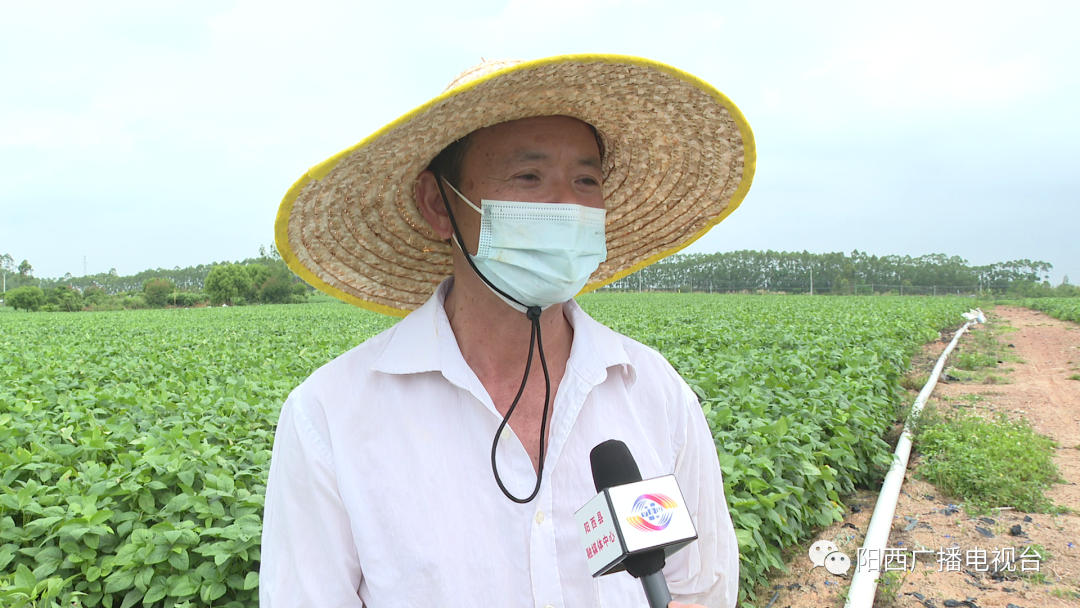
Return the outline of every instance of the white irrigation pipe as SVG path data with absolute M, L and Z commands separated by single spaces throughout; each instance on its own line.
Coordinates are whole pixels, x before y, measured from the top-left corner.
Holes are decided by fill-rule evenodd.
M 911 410 L 894 453 L 895 458 L 885 478 L 868 528 L 863 546 L 863 554 L 881 556 L 886 548 L 912 445 L 910 427 L 918 418 L 924 406 L 931 395 L 944 368 L 947 357 L 955 347 L 960 337 L 974 321 L 969 321 L 960 328 L 939 358 L 928 381 L 919 394 Z M 883 563 L 878 559 L 878 569 L 863 571 L 857 558 L 845 608 L 869 608 L 873 603 Z

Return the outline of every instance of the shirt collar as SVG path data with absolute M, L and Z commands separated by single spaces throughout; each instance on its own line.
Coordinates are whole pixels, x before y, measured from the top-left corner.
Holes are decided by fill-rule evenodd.
M 471 384 L 469 378 L 474 377 L 462 356 L 444 307 L 445 298 L 453 285 L 453 276 L 442 282 L 429 300 L 398 323 L 385 347 L 372 366 L 374 371 L 392 374 L 407 374 L 439 371 L 453 384 L 466 388 Z M 575 331 L 568 364 L 589 383 L 598 384 L 603 381 L 611 367 L 621 367 L 631 385 L 636 382 L 637 373 L 623 346 L 623 337 L 587 315 L 573 299 L 564 304 L 565 315 Z

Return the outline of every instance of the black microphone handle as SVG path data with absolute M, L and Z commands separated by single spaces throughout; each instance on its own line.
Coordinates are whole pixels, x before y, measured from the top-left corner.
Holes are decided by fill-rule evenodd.
M 656 572 L 640 577 L 640 580 L 650 607 L 651 608 L 666 608 L 672 599 L 669 591 L 662 571 L 656 571 Z
M 624 442 L 617 440 L 608 440 L 594 447 L 590 454 L 591 467 L 596 491 L 601 492 L 611 487 L 642 481 L 641 473 L 632 454 Z M 624 564 L 627 572 L 641 581 L 650 608 L 666 608 L 672 600 L 662 570 L 665 564 L 665 550 L 655 549 L 626 558 Z

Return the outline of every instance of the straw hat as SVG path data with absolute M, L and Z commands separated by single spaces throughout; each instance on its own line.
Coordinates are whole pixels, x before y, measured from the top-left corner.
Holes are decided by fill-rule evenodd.
M 742 201 L 751 183 L 756 160 L 753 134 L 741 113 L 727 97 L 695 76 L 650 60 L 620 55 L 566 55 L 531 61 L 487 61 L 464 72 L 439 96 L 396 120 L 354 146 L 310 169 L 290 188 L 279 208 L 275 229 L 277 247 L 289 267 L 310 284 L 342 300 L 381 313 L 402 316 L 426 302 L 442 280 L 453 273 L 451 249 L 426 223 L 415 203 L 414 188 L 417 177 L 443 148 L 473 131 L 499 123 L 534 116 L 567 115 L 595 126 L 604 144 L 604 188 L 608 258 L 591 277 L 583 292 L 594 290 L 683 249 L 729 215 Z

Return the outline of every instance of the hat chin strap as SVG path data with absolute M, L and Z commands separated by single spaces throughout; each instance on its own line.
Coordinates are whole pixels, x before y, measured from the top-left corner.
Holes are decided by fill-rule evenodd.
M 443 184 L 444 178 L 436 174 L 436 181 L 453 230 L 453 236 L 470 267 L 493 292 L 514 309 L 524 313 L 531 323 L 530 342 L 526 366 L 518 392 L 498 428 L 493 440 L 491 452 L 491 464 L 496 482 L 503 494 L 512 501 L 519 504 L 529 503 L 538 495 L 541 484 L 546 450 L 546 436 L 550 403 L 551 389 L 550 377 L 542 344 L 541 328 L 539 320 L 543 309 L 538 306 L 527 306 L 513 298 L 492 284 L 477 268 L 470 254 L 464 246 L 462 237 L 447 198 Z M 545 399 L 539 441 L 539 460 L 536 483 L 531 494 L 525 498 L 519 498 L 510 493 L 502 482 L 498 472 L 496 457 L 498 441 L 510 418 L 517 406 L 524 391 L 531 367 L 534 346 L 538 349 L 545 382 Z M 447 182 L 458 196 L 467 201 L 454 186 Z

